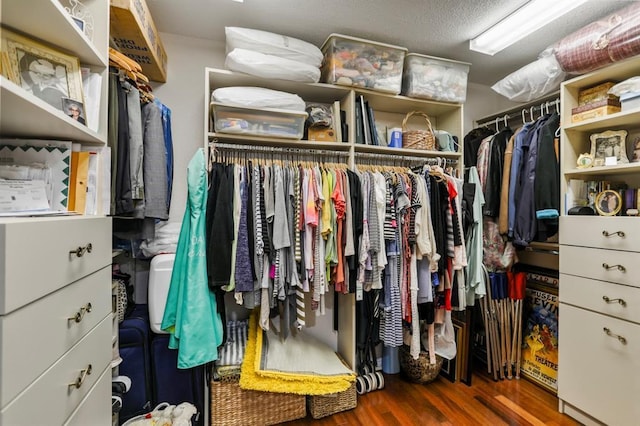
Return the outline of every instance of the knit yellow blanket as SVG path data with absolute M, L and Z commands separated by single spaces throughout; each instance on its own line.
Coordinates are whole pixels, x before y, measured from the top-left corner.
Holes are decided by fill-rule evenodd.
M 265 365 L 270 364 L 265 361 L 269 354 L 264 350 L 265 346 L 296 344 L 288 339 L 296 339 L 290 335 L 285 342 L 265 341 L 268 338 L 263 330 L 259 328 L 257 315 L 252 314 L 249 323 L 249 328 L 247 344 L 241 370 L 240 386 L 242 389 L 283 393 L 289 393 L 305 395 L 322 395 L 331 394 L 347 390 L 355 380 L 355 374 L 349 370 L 345 368 L 337 354 L 333 353 L 331 357 L 326 357 L 321 361 L 326 372 L 326 363 L 337 363 L 335 371 L 343 371 L 347 374 L 318 374 L 311 371 L 289 371 L 265 369 Z M 310 345 L 306 343 L 296 347 L 301 351 L 297 354 L 302 361 L 318 355 L 318 347 L 323 344 L 318 341 L 318 345 Z M 305 370 L 314 367 L 307 364 Z M 308 351 L 305 356 L 304 351 Z

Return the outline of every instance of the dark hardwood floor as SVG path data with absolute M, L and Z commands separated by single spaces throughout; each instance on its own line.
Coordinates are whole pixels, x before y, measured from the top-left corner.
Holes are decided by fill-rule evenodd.
M 568 416 L 558 412 L 558 402 L 557 397 L 524 378 L 500 381 L 496 382 L 484 372 L 477 369 L 473 375 L 471 387 L 459 382 L 453 383 L 439 376 L 434 382 L 422 385 L 409 383 L 399 375 L 385 375 L 385 389 L 358 396 L 358 405 L 355 409 L 330 416 L 322 419 L 314 420 L 308 415 L 306 419 L 285 423 L 289 426 L 300 425 L 378 425 L 382 426 L 397 425 L 536 425 L 580 425 Z

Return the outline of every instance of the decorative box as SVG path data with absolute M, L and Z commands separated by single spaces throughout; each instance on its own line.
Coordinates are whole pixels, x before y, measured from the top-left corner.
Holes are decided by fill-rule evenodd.
M 467 81 L 470 64 L 446 59 L 411 53 L 406 56 L 402 86 L 402 94 L 411 97 L 429 99 L 439 101 L 462 103 L 466 100 Z
M 407 48 L 336 34 L 331 34 L 321 48 L 324 58 L 322 67 L 321 79 L 324 83 L 361 87 L 394 94 L 399 94 L 401 90 L 403 66 Z
M 580 90 L 578 94 L 578 105 L 583 105 L 587 104 L 603 99 L 618 99 L 617 96 L 608 94 L 608 91 L 617 83 L 610 81 L 608 82 L 604 82 L 594 86 Z

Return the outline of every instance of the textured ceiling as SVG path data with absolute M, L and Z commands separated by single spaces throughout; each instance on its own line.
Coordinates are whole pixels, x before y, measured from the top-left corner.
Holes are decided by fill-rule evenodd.
M 443 57 L 472 63 L 469 81 L 487 85 L 493 84 L 512 72 L 535 60 L 540 52 L 556 41 L 589 23 L 628 5 L 631 0 L 591 0 L 579 9 L 564 16 L 494 56 L 488 56 L 468 50 L 468 41 L 524 4 L 527 0 L 325 0 L 313 2 L 306 0 L 246 0 L 242 3 L 226 0 L 146 0 L 159 31 L 224 42 L 224 26 L 238 26 L 269 31 L 305 40 L 320 47 L 330 34 L 337 33 L 407 47 L 410 52 Z M 571 0 L 547 0 L 551 2 Z

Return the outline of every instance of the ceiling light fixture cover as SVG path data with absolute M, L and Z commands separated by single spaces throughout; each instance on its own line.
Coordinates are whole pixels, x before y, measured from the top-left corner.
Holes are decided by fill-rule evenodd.
M 513 13 L 470 41 L 470 50 L 475 51 L 489 55 L 493 55 L 548 24 L 563 15 L 587 2 L 589 0 L 531 0 Z

